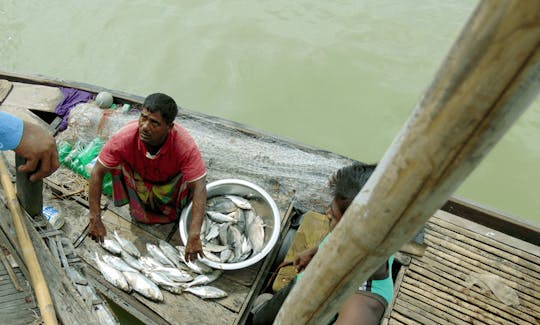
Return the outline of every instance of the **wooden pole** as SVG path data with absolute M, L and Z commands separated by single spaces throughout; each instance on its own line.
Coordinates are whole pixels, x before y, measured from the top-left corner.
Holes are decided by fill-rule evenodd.
M 45 325 L 58 324 L 53 303 L 52 302 L 49 291 L 33 246 L 27 230 L 24 223 L 23 215 L 16 196 L 13 184 L 11 182 L 3 157 L 0 156 L 0 175 L 1 181 L 7 200 L 8 207 L 12 214 L 14 225 L 22 252 L 25 263 L 29 271 L 33 287 L 35 291 L 42 318 Z
M 411 239 L 436 210 L 440 208 L 535 98 L 540 87 L 540 1 L 491 0 L 480 3 L 454 45 L 431 85 L 386 153 L 369 181 L 355 199 L 331 237 L 312 260 L 301 279 L 289 295 L 276 318 L 275 324 L 326 324 L 349 295 L 393 253 L 404 243 Z

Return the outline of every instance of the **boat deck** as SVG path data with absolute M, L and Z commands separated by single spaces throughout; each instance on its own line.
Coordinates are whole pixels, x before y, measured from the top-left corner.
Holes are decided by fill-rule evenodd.
M 491 324 L 538 324 L 540 320 L 540 247 L 531 244 L 479 225 L 443 211 L 438 211 L 425 226 L 425 241 L 427 247 L 422 257 L 412 257 L 410 264 L 402 267 L 397 279 L 393 303 L 383 321 L 387 324 L 468 324 L 472 323 Z
M 13 266 L 9 263 L 8 259 L 3 257 L 3 260 L 0 264 L 0 319 L 3 324 L 31 324 L 39 319 L 39 310 L 37 307 L 32 289 L 29 284 L 29 281 L 17 265 Z M 9 271 L 14 275 L 15 282 L 10 276 Z M 4 254 L 1 248 L 0 254 Z M 4 262 L 8 263 L 7 268 Z

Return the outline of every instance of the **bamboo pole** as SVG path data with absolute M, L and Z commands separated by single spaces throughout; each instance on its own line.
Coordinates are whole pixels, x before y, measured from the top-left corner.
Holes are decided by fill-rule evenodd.
M 12 214 L 14 225 L 22 252 L 25 263 L 29 271 L 33 287 L 35 291 L 42 318 L 44 324 L 49 325 L 57 324 L 57 320 L 53 303 L 49 291 L 33 246 L 27 230 L 24 223 L 23 215 L 16 196 L 15 191 L 2 156 L 0 156 L 0 175 L 1 181 L 7 200 L 8 207 Z
M 480 3 L 454 45 L 431 85 L 394 141 L 383 157 L 373 175 L 346 212 L 345 216 L 335 229 L 333 235 L 312 260 L 301 279 L 289 295 L 276 318 L 275 324 L 326 324 L 345 300 L 380 265 L 404 243 L 411 239 L 436 210 L 441 207 L 534 99 L 540 87 L 540 1 L 490 0 Z

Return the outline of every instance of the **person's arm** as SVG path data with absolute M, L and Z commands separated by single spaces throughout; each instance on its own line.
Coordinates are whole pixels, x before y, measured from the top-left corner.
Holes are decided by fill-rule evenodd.
M 101 219 L 101 212 L 100 205 L 102 190 L 102 183 L 105 175 L 110 169 L 97 160 L 91 174 L 89 184 L 89 234 L 92 239 L 99 243 L 103 242 L 104 238 L 106 235 L 106 229 Z
M 36 181 L 48 176 L 58 169 L 60 165 L 58 158 L 58 154 L 54 138 L 44 129 L 38 125 L 21 119 L 5 112 L 0 112 L 0 123 L 1 127 L 0 134 L 0 149 L 7 150 L 13 149 L 16 154 L 21 157 L 26 159 L 26 162 L 17 169 L 24 173 L 32 173 L 29 177 L 29 181 Z
M 200 239 L 200 233 L 206 206 L 206 177 L 203 177 L 195 181 L 187 183 L 188 188 L 193 194 L 192 202 L 191 219 L 185 253 L 185 261 L 193 261 L 204 256 L 202 249 L 202 243 Z
M 315 254 L 316 254 L 318 250 L 318 246 L 315 247 L 310 249 L 308 249 L 303 251 L 299 253 L 298 254 L 293 262 L 293 266 L 294 266 L 297 273 L 301 272 L 305 269 L 312 259 Z

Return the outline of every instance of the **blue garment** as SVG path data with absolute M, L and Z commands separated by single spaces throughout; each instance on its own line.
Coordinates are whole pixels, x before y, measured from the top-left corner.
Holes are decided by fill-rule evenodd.
M 11 150 L 16 148 L 19 144 L 21 140 L 23 132 L 24 124 L 22 119 L 4 112 L 0 112 L 0 150 Z

